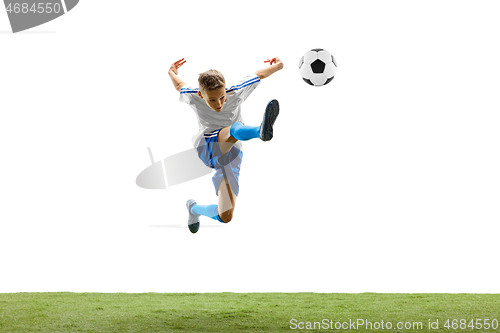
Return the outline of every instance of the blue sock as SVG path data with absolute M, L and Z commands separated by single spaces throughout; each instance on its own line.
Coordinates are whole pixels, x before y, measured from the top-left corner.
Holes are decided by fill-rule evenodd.
M 240 122 L 236 122 L 231 126 L 230 131 L 230 135 L 234 138 L 241 141 L 246 141 L 252 139 L 259 138 L 260 136 L 260 126 L 248 126 L 244 125 Z
M 193 214 L 206 216 L 221 222 L 223 222 L 220 218 L 218 212 L 218 205 L 213 204 L 211 205 L 204 205 L 194 204 L 191 208 L 191 213 Z

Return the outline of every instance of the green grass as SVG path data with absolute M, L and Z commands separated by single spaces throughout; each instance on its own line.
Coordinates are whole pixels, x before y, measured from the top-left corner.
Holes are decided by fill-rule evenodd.
M 372 293 L 354 294 L 282 293 L 251 293 L 245 294 L 223 293 L 189 294 L 159 294 L 153 293 L 139 294 L 57 293 L 18 293 L 14 294 L 0 294 L 0 332 L 198 332 L 310 332 L 314 331 L 359 332 L 500 332 L 500 329 L 456 329 L 443 327 L 447 319 L 466 319 L 468 324 L 473 319 L 500 319 L 500 295 L 484 294 L 376 294 Z M 296 319 L 297 323 L 320 322 L 325 319 L 340 323 L 363 319 L 374 323 L 390 322 L 394 325 L 392 329 L 368 329 L 364 326 L 337 330 L 331 329 L 291 329 L 291 319 Z M 398 329 L 394 326 L 399 322 L 422 322 L 422 329 Z M 439 330 L 428 329 L 429 319 L 434 322 L 439 319 Z

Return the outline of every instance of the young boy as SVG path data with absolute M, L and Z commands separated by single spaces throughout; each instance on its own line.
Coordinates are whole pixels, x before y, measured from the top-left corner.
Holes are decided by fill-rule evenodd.
M 193 137 L 193 143 L 201 160 L 209 167 L 214 168 L 216 172 L 212 179 L 218 199 L 218 205 L 199 205 L 193 199 L 188 200 L 186 204 L 188 211 L 188 225 L 191 232 L 196 233 L 199 228 L 199 216 L 203 215 L 224 223 L 231 222 L 239 189 L 239 178 L 240 166 L 242 158 L 241 141 L 259 138 L 264 141 L 270 141 L 273 136 L 273 125 L 279 113 L 279 105 L 277 100 L 273 100 L 268 103 L 264 114 L 264 118 L 260 126 L 245 126 L 241 114 L 241 105 L 262 80 L 283 68 L 283 63 L 278 57 L 263 61 L 271 65 L 257 71 L 253 74 L 246 77 L 236 85 L 226 88 L 224 76 L 218 71 L 211 70 L 201 73 L 198 80 L 199 88 L 191 88 L 177 76 L 179 68 L 186 62 L 184 58 L 172 64 L 169 73 L 176 90 L 180 92 L 180 101 L 189 104 L 197 115 L 200 129 L 199 133 Z

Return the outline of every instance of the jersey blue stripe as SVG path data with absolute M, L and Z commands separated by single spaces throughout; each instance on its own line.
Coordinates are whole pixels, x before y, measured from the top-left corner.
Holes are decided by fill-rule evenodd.
M 181 88 L 180 94 L 181 92 L 181 94 L 188 93 L 196 93 L 200 90 L 198 88 L 194 89 L 185 88 Z
M 233 91 L 238 90 L 254 83 L 256 83 L 260 81 L 259 77 L 257 76 L 251 79 L 246 81 L 239 85 L 233 86 L 228 90 L 225 92 L 229 92 Z
M 260 80 L 258 76 L 255 77 L 242 83 L 238 85 L 232 86 L 231 89 L 234 88 L 239 87 L 244 85 L 248 85 L 246 84 L 249 83 L 252 81 L 256 81 L 256 82 Z

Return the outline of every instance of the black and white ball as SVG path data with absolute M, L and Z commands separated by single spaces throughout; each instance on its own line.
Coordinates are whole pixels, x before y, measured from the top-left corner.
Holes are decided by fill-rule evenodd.
M 302 57 L 299 63 L 299 71 L 304 81 L 309 84 L 315 86 L 324 86 L 333 80 L 337 70 L 337 66 L 335 58 L 327 51 L 323 49 L 317 48 L 309 51 Z

